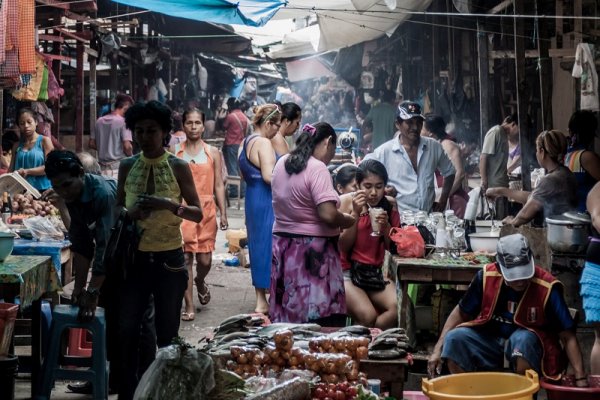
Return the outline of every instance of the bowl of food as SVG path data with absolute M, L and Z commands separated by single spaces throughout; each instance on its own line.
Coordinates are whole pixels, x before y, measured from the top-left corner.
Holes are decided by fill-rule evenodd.
M 488 231 L 490 232 L 473 233 L 469 234 L 469 237 L 472 251 L 474 252 L 495 253 L 498 240 L 500 235 L 500 231 Z
M 14 245 L 14 241 L 15 235 L 10 232 L 0 232 L 0 262 L 4 262 L 5 259 L 12 253 Z

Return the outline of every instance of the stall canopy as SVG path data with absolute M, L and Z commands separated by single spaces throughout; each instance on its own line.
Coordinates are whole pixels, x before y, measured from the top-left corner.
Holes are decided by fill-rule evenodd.
M 276 13 L 278 9 L 287 3 L 283 0 L 167 0 L 114 0 L 112 1 L 173 16 L 208 22 L 227 24 L 235 24 L 255 26 L 262 26 Z
M 286 5 L 277 12 L 272 19 L 307 18 L 316 17 L 316 24 L 289 33 L 284 36 L 281 45 L 271 46 L 268 56 L 273 59 L 292 58 L 343 48 L 359 43 L 375 39 L 384 35 L 391 35 L 399 25 L 411 16 L 413 12 L 423 11 L 430 5 L 432 0 L 289 0 Z

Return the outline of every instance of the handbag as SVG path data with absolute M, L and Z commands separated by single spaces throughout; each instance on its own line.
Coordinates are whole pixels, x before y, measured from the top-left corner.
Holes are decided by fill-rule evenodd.
M 355 261 L 351 261 L 350 277 L 353 284 L 358 287 L 366 291 L 376 291 L 378 292 L 384 290 L 389 281 L 385 281 L 383 277 L 383 273 L 381 268 L 377 266 L 362 263 Z
M 125 209 L 123 209 L 114 225 L 111 229 L 108 241 L 105 249 L 103 261 L 105 269 L 107 273 L 120 271 L 125 279 L 126 276 L 127 266 L 133 264 L 135 257 L 135 253 L 138 247 L 141 235 L 134 220 L 130 218 Z

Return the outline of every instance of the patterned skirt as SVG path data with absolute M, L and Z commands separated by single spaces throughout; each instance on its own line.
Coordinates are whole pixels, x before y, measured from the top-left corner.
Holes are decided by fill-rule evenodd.
M 322 318 L 346 313 L 346 306 L 343 276 L 337 243 L 338 237 L 313 237 L 281 234 L 273 234 L 270 294 L 270 302 L 269 315 L 272 322 L 304 323 Z
M 586 261 L 580 282 L 581 286 L 581 295 L 587 323 L 600 322 L 600 265 Z

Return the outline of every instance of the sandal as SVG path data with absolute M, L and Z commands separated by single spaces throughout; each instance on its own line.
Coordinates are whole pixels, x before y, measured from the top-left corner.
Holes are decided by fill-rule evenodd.
M 203 289 L 205 293 L 203 295 L 200 291 L 200 287 L 198 287 L 198 299 L 201 305 L 206 305 L 210 302 L 211 298 L 211 294 L 209 289 L 205 282 L 203 282 L 202 285 L 202 289 Z
M 195 313 L 193 312 L 187 313 L 189 312 L 182 312 L 181 315 L 181 320 L 184 321 L 193 321 L 195 317 Z

